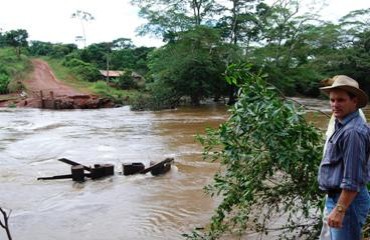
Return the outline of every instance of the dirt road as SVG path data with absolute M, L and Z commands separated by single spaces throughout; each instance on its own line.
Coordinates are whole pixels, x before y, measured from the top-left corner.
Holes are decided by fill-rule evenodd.
M 32 63 L 34 67 L 34 71 L 25 79 L 22 82 L 26 90 L 19 94 L 17 99 L 12 99 L 11 104 L 14 104 L 18 107 L 33 107 L 37 108 L 60 109 L 93 108 L 110 107 L 114 106 L 111 101 L 88 93 L 79 91 L 58 80 L 53 73 L 47 62 L 39 59 L 33 59 Z M 0 106 L 6 106 L 10 104 L 9 102 L 1 102 Z
M 32 76 L 31 74 L 29 79 L 27 79 L 22 83 L 26 86 L 27 92 L 31 96 L 39 95 L 40 91 L 43 91 L 44 94 L 48 93 L 53 92 L 55 97 L 63 97 L 70 96 L 83 95 L 87 96 L 90 94 L 83 93 L 78 91 L 63 83 L 56 78 L 48 64 L 44 61 L 39 59 L 35 59 L 31 61 L 33 62 L 34 70 Z

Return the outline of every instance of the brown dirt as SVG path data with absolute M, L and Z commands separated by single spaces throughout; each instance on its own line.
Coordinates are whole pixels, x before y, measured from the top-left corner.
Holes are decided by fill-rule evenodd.
M 10 96 L 11 99 L 0 101 L 0 106 L 8 106 L 11 104 L 20 107 L 48 108 L 51 109 L 74 109 L 78 108 L 82 109 L 91 108 L 112 107 L 113 103 L 109 100 L 98 97 L 89 93 L 79 91 L 67 85 L 56 78 L 48 64 L 44 61 L 39 59 L 33 59 L 32 63 L 34 67 L 34 71 L 24 80 L 22 82 L 26 90 L 22 93 L 18 94 L 14 94 Z

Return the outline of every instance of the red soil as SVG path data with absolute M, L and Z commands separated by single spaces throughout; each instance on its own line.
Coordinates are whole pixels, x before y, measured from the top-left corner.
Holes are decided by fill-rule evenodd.
M 16 97 L 13 95 L 15 99 L 11 101 L 6 101 L 0 102 L 0 106 L 7 106 L 10 104 L 16 104 L 17 107 L 30 107 L 39 108 L 62 109 L 89 108 L 112 107 L 113 104 L 109 100 L 100 98 L 89 93 L 79 91 L 67 85 L 56 78 L 48 64 L 44 61 L 39 59 L 32 60 L 34 68 L 34 72 L 27 77 L 29 78 L 22 81 L 22 82 L 26 89 L 26 91 Z

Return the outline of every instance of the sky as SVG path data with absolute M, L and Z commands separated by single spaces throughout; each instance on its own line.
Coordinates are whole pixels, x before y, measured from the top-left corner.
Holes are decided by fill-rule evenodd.
M 80 19 L 70 17 L 78 10 L 90 13 L 95 19 L 91 21 L 83 21 L 87 45 L 94 43 L 109 42 L 119 38 L 130 38 L 137 47 L 143 46 L 152 47 L 157 47 L 163 44 L 162 40 L 149 36 L 141 37 L 137 36 L 136 29 L 146 21 L 138 16 L 138 9 L 130 4 L 130 0 L 6 0 L 2 0 L 0 7 L 0 31 L 5 32 L 10 30 L 23 29 L 27 30 L 29 36 L 28 40 L 36 40 L 54 43 L 75 43 L 81 45 L 83 42 L 76 42 L 76 36 L 83 36 L 83 32 Z M 324 19 L 334 21 L 352 10 L 370 8 L 370 0 L 327 0 L 328 4 L 322 12 Z M 302 4 L 313 0 L 301 0 Z

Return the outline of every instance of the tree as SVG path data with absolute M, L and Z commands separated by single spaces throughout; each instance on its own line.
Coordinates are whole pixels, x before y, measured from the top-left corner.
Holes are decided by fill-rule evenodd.
M 370 67 L 370 19 L 370 7 L 369 9 L 357 10 L 351 12 L 340 19 L 341 45 L 340 53 L 337 54 L 342 58 L 333 66 L 339 73 L 337 74 L 345 74 L 357 79 L 366 92 L 370 94 Z
M 259 28 L 247 52 L 247 61 L 252 63 L 258 69 L 262 68 L 264 72 L 268 74 L 267 80 L 279 88 L 288 95 L 293 95 L 302 89 L 307 89 L 301 86 L 305 86 L 310 85 L 308 89 L 317 89 L 317 85 L 311 83 L 317 83 L 317 79 L 322 79 L 320 73 L 313 70 L 309 64 L 314 59 L 318 56 L 321 43 L 315 38 L 322 34 L 318 32 L 320 28 L 316 28 L 315 24 L 319 23 L 318 18 L 314 11 L 311 13 L 300 14 L 300 6 L 298 1 L 292 0 L 283 0 L 272 6 L 267 6 L 260 4 L 256 18 Z M 318 90 L 312 93 L 318 95 Z M 301 85 L 303 78 L 304 82 Z
M 257 35 L 259 31 L 258 20 L 256 17 L 258 13 L 257 10 L 261 9 L 260 0 L 230 0 L 227 2 L 231 2 L 231 7 L 224 6 L 222 10 L 223 14 L 217 24 L 217 28 L 223 29 L 223 37 L 228 40 L 235 45 L 241 43 L 245 46 L 249 46 L 250 39 L 253 39 Z M 268 6 L 264 4 L 263 6 Z
M 319 192 L 316 178 L 319 164 L 321 159 L 323 138 L 322 133 L 304 118 L 304 111 L 293 102 L 281 95 L 277 89 L 267 84 L 262 74 L 251 74 L 250 66 L 240 65 L 233 65 L 228 69 L 226 78 L 229 83 L 238 85 L 240 89 L 237 102 L 230 111 L 231 115 L 228 120 L 217 129 L 208 129 L 206 135 L 200 136 L 199 140 L 204 148 L 203 154 L 205 159 L 219 162 L 221 166 L 219 171 L 215 175 L 211 184 L 206 187 L 206 191 L 213 196 L 219 196 L 221 201 L 215 212 L 209 228 L 203 233 L 195 232 L 184 235 L 189 239 L 220 239 L 227 232 L 241 236 L 249 231 L 267 234 L 275 230 L 279 230 L 281 239 L 314 239 L 319 233 L 321 225 L 321 205 L 323 197 Z M 272 226 L 277 217 L 282 226 Z
M 35 41 L 31 41 L 28 50 L 31 55 L 38 56 L 50 56 L 56 58 L 62 58 L 70 54 L 78 49 L 76 44 L 63 44 L 59 43 L 55 44 L 49 42 Z
M 112 49 L 117 50 L 127 49 L 131 49 L 135 48 L 135 46 L 132 41 L 131 39 L 127 38 L 119 38 L 117 39 L 112 41 Z
M 26 30 L 22 29 L 17 29 L 19 30 L 13 30 L 6 32 L 4 36 L 5 40 L 5 44 L 9 46 L 14 47 L 17 57 L 20 58 L 21 53 L 21 49 L 22 47 L 26 47 L 28 46 L 28 42 L 27 40 L 28 36 L 28 32 Z
M 111 53 L 112 51 L 112 43 L 110 42 L 100 42 L 102 43 L 98 43 L 92 44 L 85 48 L 81 50 L 80 55 L 82 61 L 90 63 L 95 65 L 100 69 L 106 69 L 107 59 L 107 55 Z
M 10 232 L 9 225 L 8 221 L 11 213 L 11 209 L 8 214 L 3 208 L 0 207 L 0 211 L 3 217 L 3 222 L 1 219 L 0 221 L 0 225 L 6 232 L 8 239 L 8 240 L 12 240 L 12 237 Z
M 78 10 L 74 13 L 73 13 L 71 17 L 79 19 L 81 24 L 83 37 L 82 38 L 78 36 L 77 35 L 76 40 L 82 40 L 84 44 L 84 47 L 86 47 L 86 40 L 87 42 L 86 36 L 85 27 L 83 22 L 85 21 L 88 22 L 94 20 L 96 20 L 95 19 L 91 13 L 79 10 Z
M 46 56 L 51 54 L 53 48 L 53 44 L 49 42 L 36 41 L 32 41 L 31 40 L 30 45 L 28 48 L 30 54 L 34 56 Z
M 179 34 L 179 39 L 175 42 L 153 52 L 149 65 L 150 71 L 155 84 L 159 85 L 163 89 L 167 89 L 168 92 L 172 93 L 173 98 L 180 98 L 183 96 L 189 96 L 193 105 L 198 105 L 202 98 L 214 95 L 216 91 L 220 91 L 219 95 L 224 94 L 226 90 L 226 86 L 221 77 L 226 67 L 226 64 L 232 56 L 231 51 L 235 49 L 221 42 L 218 32 L 214 29 L 203 26 L 198 26 L 191 30 Z
M 4 47 L 5 45 L 5 37 L 3 33 L 1 27 L 0 30 L 0 48 Z
M 177 33 L 186 31 L 195 26 L 198 26 L 207 22 L 214 13 L 219 6 L 215 0 L 131 0 L 132 4 L 137 6 L 141 9 L 138 15 L 148 20 L 147 24 L 141 26 L 138 30 L 140 35 L 151 34 L 161 37 L 165 40 L 172 40 L 177 37 Z

